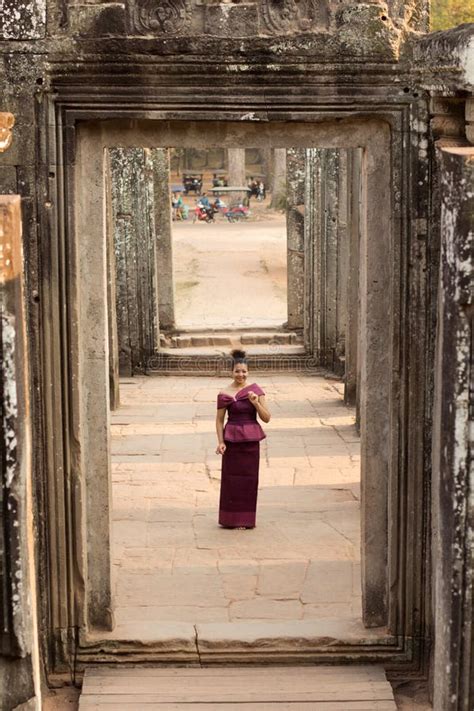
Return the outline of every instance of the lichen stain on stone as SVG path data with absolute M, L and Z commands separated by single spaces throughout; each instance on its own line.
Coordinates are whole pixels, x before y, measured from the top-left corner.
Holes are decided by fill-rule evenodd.
M 226 70 L 229 72 L 244 72 L 249 71 L 253 68 L 250 65 L 246 64 L 228 64 L 230 65 L 226 65 Z
M 16 453 L 17 443 L 15 424 L 18 419 L 18 407 L 16 385 L 15 350 L 15 317 L 2 314 L 2 323 L 3 359 L 1 369 L 4 393 L 3 406 L 3 426 L 5 442 L 5 460 L 6 464 L 5 487 L 10 488 L 16 473 L 17 465 Z
M 450 471 L 454 472 L 455 495 L 453 499 L 453 510 L 458 523 L 465 520 L 468 504 L 466 493 L 470 489 L 468 465 L 469 455 L 469 367 L 471 343 L 470 330 L 464 307 L 473 303 L 468 287 L 472 278 L 472 249 L 474 237 L 472 230 L 468 232 L 467 238 L 460 244 L 458 233 L 464 203 L 469 199 L 463 187 L 451 172 L 447 171 L 442 178 L 443 198 L 441 213 L 441 220 L 443 239 L 443 256 L 444 266 L 442 275 L 444 288 L 454 306 L 455 340 L 456 344 L 454 401 L 450 411 L 454 413 L 453 447 L 449 455 L 446 450 L 444 454 L 445 461 L 452 457 Z M 453 546 L 453 553 L 459 560 L 463 560 L 464 550 L 458 541 Z M 462 532 L 459 528 L 456 535 L 459 540 L 462 536 Z
M 19 530 L 20 526 L 18 518 L 19 514 L 17 496 L 17 480 L 20 469 L 20 463 L 18 459 L 18 442 L 16 429 L 20 421 L 18 406 L 16 360 L 16 347 L 17 327 L 16 320 L 13 315 L 4 313 L 1 317 L 2 341 L 2 355 L 1 374 L 3 385 L 3 419 L 2 423 L 5 451 L 5 469 L 3 482 L 4 494 L 8 510 L 13 520 L 13 529 Z M 22 558 L 19 550 L 18 555 L 12 556 L 12 568 L 10 572 L 12 611 L 17 636 L 21 646 L 24 647 L 24 635 L 23 584 Z
M 46 13 L 46 0 L 3 0 L 2 15 L 1 39 L 9 40 L 34 39 L 38 39 L 45 36 Z

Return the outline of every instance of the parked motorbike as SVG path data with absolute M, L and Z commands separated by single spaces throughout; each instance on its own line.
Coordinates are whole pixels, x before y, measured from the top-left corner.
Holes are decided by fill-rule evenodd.
M 204 221 L 208 223 L 214 222 L 214 216 L 216 211 L 211 205 L 207 206 L 197 202 L 194 211 L 193 224 L 197 221 Z
M 237 222 L 242 220 L 246 220 L 249 216 L 250 212 L 249 208 L 243 205 L 239 205 L 231 207 L 225 212 L 225 216 L 229 222 L 234 223 L 232 222 Z

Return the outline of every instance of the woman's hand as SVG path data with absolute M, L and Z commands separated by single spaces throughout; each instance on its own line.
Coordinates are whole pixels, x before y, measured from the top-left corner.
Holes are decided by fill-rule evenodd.
M 258 395 L 254 392 L 250 390 L 248 393 L 248 398 L 253 405 L 256 406 L 258 403 L 259 399 Z
M 260 397 L 255 393 L 253 391 L 249 391 L 248 398 L 257 411 L 260 418 L 266 423 L 270 422 L 271 417 L 270 413 L 266 404 L 265 395 L 261 395 Z
M 216 454 L 224 455 L 222 454 L 224 454 L 226 450 L 226 446 L 224 442 L 220 443 L 219 443 L 216 449 Z

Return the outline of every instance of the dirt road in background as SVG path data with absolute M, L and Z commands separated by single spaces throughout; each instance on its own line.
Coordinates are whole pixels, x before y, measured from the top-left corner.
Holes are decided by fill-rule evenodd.
M 287 318 L 287 284 L 286 225 L 284 215 L 273 215 L 269 218 L 251 222 L 230 223 L 221 220 L 214 224 L 185 222 L 173 222 L 173 237 L 176 321 L 179 328 L 200 328 L 279 327 Z

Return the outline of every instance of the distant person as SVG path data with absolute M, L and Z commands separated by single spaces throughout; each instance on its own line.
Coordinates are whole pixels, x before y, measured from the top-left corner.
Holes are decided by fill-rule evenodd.
M 200 196 L 199 201 L 199 203 L 205 208 L 209 208 L 211 207 L 209 199 L 206 193 L 205 192 Z
M 249 180 L 247 187 L 247 195 L 249 199 L 254 196 L 255 197 L 259 196 L 258 195 L 258 185 L 256 180 L 252 177 Z
M 215 211 L 221 210 L 227 207 L 226 203 L 219 197 L 218 195 L 212 204 L 213 209 L 217 210 Z
M 255 528 L 258 486 L 260 443 L 266 436 L 257 420 L 257 414 L 265 424 L 270 421 L 271 416 L 265 401 L 265 393 L 256 382 L 247 386 L 248 368 L 245 351 L 232 350 L 232 382 L 218 394 L 217 401 L 216 429 L 218 441 L 216 453 L 222 455 L 222 468 L 219 513 L 219 524 L 225 528 L 250 529 Z M 228 418 L 224 425 L 226 412 Z
M 181 194 L 174 193 L 172 198 L 173 218 L 175 221 L 186 220 L 188 216 L 188 209 L 183 200 Z

